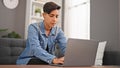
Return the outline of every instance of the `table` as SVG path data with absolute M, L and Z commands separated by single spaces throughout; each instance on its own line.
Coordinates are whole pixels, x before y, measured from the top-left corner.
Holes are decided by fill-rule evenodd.
M 86 67 L 60 67 L 47 65 L 0 65 L 0 68 L 120 68 L 120 66 L 98 66 Z

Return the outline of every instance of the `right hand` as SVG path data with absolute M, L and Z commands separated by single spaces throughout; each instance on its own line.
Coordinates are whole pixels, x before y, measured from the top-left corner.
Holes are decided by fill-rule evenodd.
M 62 58 L 54 58 L 53 60 L 53 64 L 63 64 L 64 62 L 64 57 L 60 57 Z

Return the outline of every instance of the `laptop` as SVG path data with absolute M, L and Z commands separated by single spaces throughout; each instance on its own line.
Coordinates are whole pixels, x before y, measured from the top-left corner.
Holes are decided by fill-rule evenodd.
M 75 66 L 73 67 L 78 66 L 93 66 L 94 65 L 96 56 L 98 45 L 99 42 L 94 40 L 89 40 L 81 39 L 77 39 L 69 38 L 68 40 L 66 49 L 64 59 L 64 64 L 60 65 L 62 64 L 53 64 L 51 65 L 58 66 L 62 66 L 66 67 L 66 66 L 68 67 Z

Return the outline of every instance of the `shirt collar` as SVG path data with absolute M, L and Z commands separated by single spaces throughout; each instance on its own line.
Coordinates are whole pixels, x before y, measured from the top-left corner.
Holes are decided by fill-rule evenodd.
M 42 34 L 45 34 L 45 30 L 44 23 L 43 21 L 41 22 L 40 23 L 40 29 Z M 52 28 L 50 34 L 51 35 L 55 36 L 56 32 L 56 28 L 58 28 L 56 26 Z
M 57 27 L 53 27 L 51 30 L 50 35 L 51 35 L 55 36 L 56 32 L 57 28 L 56 30 Z
M 45 34 L 44 23 L 42 22 L 44 21 L 40 22 L 40 29 L 42 34 Z

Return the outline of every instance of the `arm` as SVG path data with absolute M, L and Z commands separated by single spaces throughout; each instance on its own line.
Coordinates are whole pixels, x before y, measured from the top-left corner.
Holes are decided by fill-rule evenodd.
M 59 46 L 60 52 L 60 56 L 59 57 L 61 58 L 54 58 L 53 61 L 54 64 L 60 64 L 58 63 L 63 64 L 64 62 L 64 57 L 63 57 L 65 52 L 66 46 L 67 41 L 65 36 L 64 35 L 63 31 L 59 28 L 58 33 L 56 39 Z
M 64 56 L 65 51 L 67 42 L 67 40 L 64 34 L 64 33 L 61 28 L 59 28 L 57 38 L 57 42 L 60 50 L 61 56 Z

